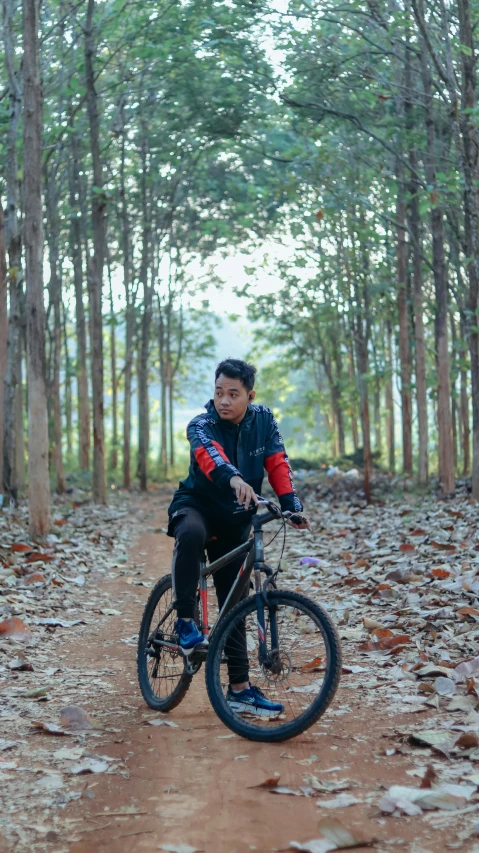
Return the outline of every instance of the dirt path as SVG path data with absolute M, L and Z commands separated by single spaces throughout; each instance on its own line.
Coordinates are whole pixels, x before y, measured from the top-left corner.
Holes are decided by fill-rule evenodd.
M 78 669 L 109 671 L 109 691 L 96 694 L 94 689 L 80 704 L 101 720 L 104 732 L 91 744 L 96 755 L 116 759 L 117 773 L 83 776 L 82 797 L 67 805 L 61 818 L 62 828 L 45 835 L 44 851 L 78 853 L 149 853 L 165 845 L 185 845 L 210 853 L 243 853 L 252 849 L 262 853 L 287 849 L 290 841 L 303 842 L 318 837 L 318 819 L 334 816 L 359 838 L 376 841 L 378 851 L 408 850 L 412 853 L 429 853 L 450 849 L 473 850 L 472 841 L 458 840 L 462 819 L 451 820 L 450 812 L 436 812 L 418 817 L 380 815 L 376 803 L 390 784 L 416 785 L 431 757 L 430 750 L 410 746 L 396 733 L 420 718 L 425 729 L 435 709 L 403 706 L 405 714 L 390 706 L 380 690 L 362 686 L 362 675 L 345 674 L 332 709 L 306 734 L 292 741 L 276 745 L 254 744 L 231 734 L 217 719 L 207 700 L 202 671 L 198 674 L 183 703 L 168 717 L 176 726 L 154 728 L 147 723 L 156 716 L 144 704 L 137 686 L 134 640 L 128 641 L 137 631 L 148 589 L 130 584 L 132 580 L 125 575 L 104 582 L 112 606 L 123 612 L 98 628 L 91 626 L 79 638 L 70 633 L 62 645 L 63 662 Z M 314 797 L 279 795 L 253 787 L 278 772 L 281 776 L 281 784 L 297 791 L 311 773 L 324 782 L 351 779 L 350 793 L 360 802 L 330 811 Z M 144 532 L 131 548 L 131 559 L 145 563 L 142 573 L 133 577 L 151 583 L 169 570 L 172 542 L 159 532 Z M 165 526 L 166 497 L 160 493 L 148 499 L 151 530 Z

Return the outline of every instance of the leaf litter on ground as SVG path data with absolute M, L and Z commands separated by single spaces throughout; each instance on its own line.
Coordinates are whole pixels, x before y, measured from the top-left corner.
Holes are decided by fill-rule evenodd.
M 304 853 L 328 853 L 330 851 L 357 848 L 360 847 L 370 847 L 374 842 L 357 839 L 341 822 L 333 818 L 326 817 L 319 821 L 318 827 L 319 837 L 303 843 L 292 841 L 289 844 L 289 849 L 304 851 Z
M 55 497 L 52 532 L 40 544 L 29 541 L 27 504 L 23 502 L 16 508 L 4 508 L 0 513 L 0 686 L 2 690 L 0 754 L 14 754 L 20 769 L 34 768 L 33 774 L 15 772 L 0 761 L 0 797 L 2 801 L 2 832 L 6 842 L 19 853 L 46 850 L 49 836 L 34 829 L 43 821 L 30 819 L 38 810 L 41 796 L 42 809 L 51 808 L 50 828 L 55 831 L 65 803 L 81 796 L 84 772 L 121 772 L 119 765 L 80 747 L 59 748 L 59 741 L 98 737 L 98 719 L 106 694 L 112 691 L 107 663 L 87 675 L 61 653 L 64 642 L 81 642 L 81 635 L 91 623 L 105 622 L 119 614 L 101 581 L 119 576 L 126 559 L 126 552 L 138 529 L 139 511 L 128 496 L 112 496 L 109 506 L 99 507 L 90 502 L 86 493 L 74 488 L 71 494 Z M 130 563 L 129 575 L 141 572 Z
M 475 678 L 479 678 L 479 617 L 474 606 L 479 593 L 479 561 L 476 507 L 464 496 L 442 505 L 430 497 L 395 499 L 367 507 L 362 499 L 349 496 L 327 498 L 320 481 L 310 479 L 305 488 L 305 502 L 316 533 L 287 537 L 281 585 L 304 593 L 327 607 L 339 630 L 345 658 L 342 679 L 343 688 L 359 693 L 365 712 L 377 714 L 380 706 L 385 735 L 389 731 L 392 755 L 377 744 L 378 761 L 386 761 L 383 778 L 392 788 L 389 764 L 406 749 L 412 762 L 434 760 L 438 784 L 465 784 L 479 766 L 479 747 L 474 745 L 479 731 L 478 699 Z M 11 748 L 24 761 L 44 762 L 45 772 L 53 761 L 64 771 L 62 795 L 75 797 L 84 781 L 67 773 L 71 760 L 50 757 L 59 750 L 59 736 L 94 739 L 102 696 L 110 691 L 108 667 L 87 677 L 59 657 L 56 640 L 69 637 L 73 642 L 94 623 L 118 617 L 122 610 L 96 582 L 102 578 L 121 578 L 132 593 L 139 583 L 152 587 L 151 579 L 141 579 L 142 569 L 126 563 L 126 551 L 139 524 L 131 497 L 118 497 L 108 508 L 83 504 L 81 495 L 56 499 L 54 531 L 41 546 L 28 541 L 26 506 L 0 513 L 0 604 L 0 675 L 10 687 L 0 717 L 4 742 L 21 743 Z M 59 722 L 61 709 L 68 703 L 85 709 L 95 727 L 67 732 Z M 323 770 L 315 776 L 328 790 L 315 789 L 311 776 L 304 786 L 273 786 L 298 796 L 314 796 L 321 807 L 321 795 L 343 791 L 345 787 L 326 787 Z M 306 697 L 320 686 L 323 661 L 311 655 L 302 662 L 306 674 L 311 665 L 311 678 L 302 689 Z M 13 803 L 26 776 L 5 770 L 1 782 Z M 352 710 L 335 702 L 324 719 L 347 719 Z M 379 801 L 372 786 L 364 785 L 359 800 L 365 804 Z M 137 644 L 137 625 L 130 625 L 121 641 L 130 647 Z M 21 650 L 34 670 L 15 669 L 8 664 L 20 659 Z M 398 714 L 409 714 L 410 725 L 398 730 L 395 722 Z M 454 776 L 453 769 L 461 762 L 470 764 L 462 778 Z M 449 811 L 440 812 L 454 826 L 456 809 Z M 271 559 L 280 554 L 279 540 L 270 547 Z M 32 751 L 39 742 L 46 753 L 36 758 Z M 38 571 L 45 579 L 26 583 Z M 25 850 L 36 850 L 33 834 Z M 308 761 L 307 755 L 281 754 Z M 450 681 L 442 694 L 442 680 Z

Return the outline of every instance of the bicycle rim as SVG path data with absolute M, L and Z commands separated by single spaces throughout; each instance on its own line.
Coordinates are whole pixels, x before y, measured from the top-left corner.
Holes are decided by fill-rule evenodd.
M 267 657 L 261 659 L 255 596 L 237 605 L 225 619 L 212 640 L 207 665 L 207 687 L 213 706 L 220 717 L 232 730 L 245 737 L 261 741 L 281 741 L 295 736 L 311 726 L 330 704 L 338 685 L 341 668 L 341 653 L 339 639 L 333 624 L 327 614 L 318 606 L 303 596 L 293 593 L 277 591 L 268 595 L 269 606 L 264 608 Z M 259 716 L 233 697 L 233 703 L 227 699 L 229 681 L 235 682 L 245 670 L 241 658 L 244 648 L 244 631 L 245 626 L 250 685 L 261 691 L 268 700 L 282 706 L 282 710 L 266 712 Z M 272 645 L 272 640 L 275 636 L 275 619 L 276 623 L 277 643 Z
M 159 710 L 170 710 L 182 699 L 192 678 L 184 672 L 184 658 L 182 654 L 167 647 L 158 645 L 157 640 L 176 643 L 177 639 L 174 633 L 174 625 L 177 613 L 173 610 L 166 616 L 171 607 L 173 596 L 171 579 L 168 575 L 155 587 L 145 608 L 139 636 L 138 657 L 138 671 L 140 687 L 147 704 Z

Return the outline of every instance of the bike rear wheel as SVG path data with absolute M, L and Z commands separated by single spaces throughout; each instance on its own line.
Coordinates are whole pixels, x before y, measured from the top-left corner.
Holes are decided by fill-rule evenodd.
M 177 706 L 183 699 L 191 683 L 192 675 L 185 672 L 185 658 L 180 651 L 176 651 L 164 646 L 155 645 L 155 640 L 159 639 L 176 644 L 177 640 L 174 630 L 174 624 L 176 620 L 176 611 L 172 609 L 173 595 L 171 574 L 168 574 L 159 581 L 152 590 L 144 610 L 139 633 L 137 660 L 138 679 L 141 692 L 146 703 L 152 709 L 163 712 L 168 712 Z M 167 617 L 162 621 L 167 613 Z
M 253 596 L 239 603 L 223 618 L 211 637 L 206 667 L 206 685 L 211 703 L 218 716 L 230 729 L 241 736 L 255 741 L 278 742 L 297 736 L 313 725 L 326 710 L 334 697 L 341 675 L 341 646 L 334 624 L 323 609 L 302 595 L 286 591 L 270 591 L 268 595 L 268 604 L 264 606 L 265 637 L 268 656 L 261 661 L 257 614 L 257 597 Z M 250 685 L 263 691 L 266 698 L 283 706 L 283 711 L 269 716 L 255 716 L 250 710 L 234 711 L 226 698 L 232 669 L 231 654 L 235 655 L 235 647 L 241 657 L 243 624 L 246 630 Z

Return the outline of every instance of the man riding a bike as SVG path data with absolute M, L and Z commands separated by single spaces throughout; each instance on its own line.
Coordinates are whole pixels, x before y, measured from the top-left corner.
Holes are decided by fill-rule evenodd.
M 196 416 L 186 428 L 191 450 L 190 468 L 187 478 L 181 482 L 169 508 L 168 535 L 176 537 L 172 572 L 177 619 L 175 629 L 180 647 L 186 655 L 208 644 L 194 621 L 201 558 L 206 548 L 210 562 L 218 559 L 248 539 L 261 490 L 265 470 L 283 511 L 292 513 L 289 522 L 298 529 L 308 528 L 308 522 L 293 485 L 291 470 L 278 426 L 270 409 L 253 403 L 256 368 L 239 359 L 226 359 L 216 368 L 214 398 L 206 405 L 206 414 Z M 269 701 L 260 690 L 249 683 L 246 635 L 244 631 L 238 649 L 228 665 L 230 676 L 227 700 L 233 710 L 257 715 L 280 714 L 283 710 L 281 703 Z M 240 556 L 213 574 L 219 607 L 223 606 L 244 558 Z

